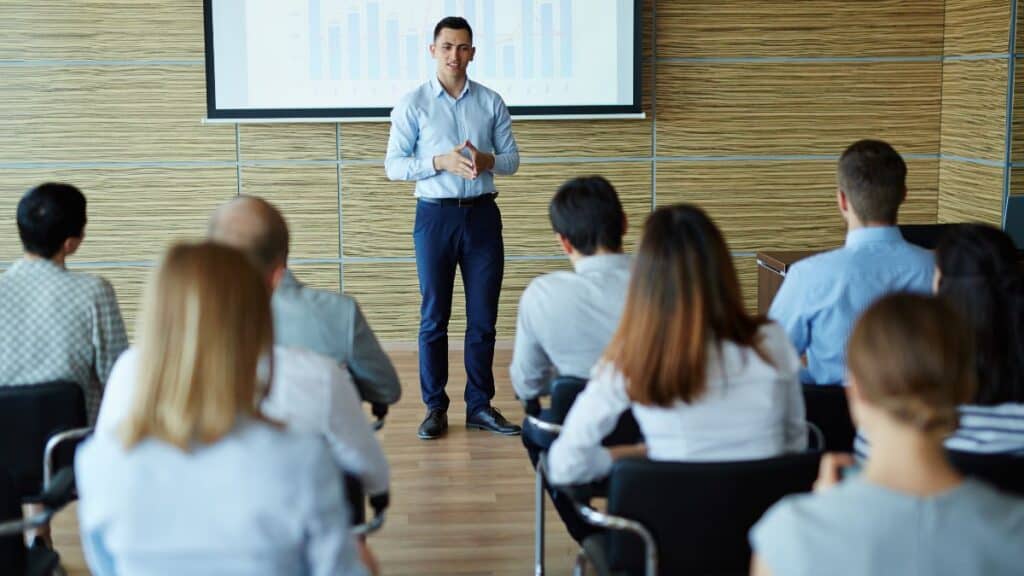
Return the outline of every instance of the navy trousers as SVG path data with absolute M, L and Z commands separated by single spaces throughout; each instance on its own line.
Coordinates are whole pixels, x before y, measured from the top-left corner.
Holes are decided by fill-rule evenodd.
M 448 331 L 456 267 L 460 270 L 465 291 L 467 326 L 465 336 L 464 364 L 468 378 L 463 396 L 467 405 L 467 416 L 489 406 L 494 394 L 493 362 L 498 304 L 504 269 L 504 251 L 500 211 L 493 199 L 479 201 L 469 206 L 443 206 L 421 200 L 417 202 L 414 235 L 417 270 L 422 301 L 418 343 L 421 395 L 428 409 L 447 409 L 450 401 L 445 389 L 448 378 Z

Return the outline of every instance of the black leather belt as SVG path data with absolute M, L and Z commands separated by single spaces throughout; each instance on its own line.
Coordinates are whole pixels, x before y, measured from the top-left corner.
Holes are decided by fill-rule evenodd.
M 485 194 L 473 197 L 463 198 L 433 198 L 421 197 L 417 200 L 424 202 L 445 207 L 467 207 L 488 202 L 493 202 L 497 194 L 492 193 L 490 194 Z

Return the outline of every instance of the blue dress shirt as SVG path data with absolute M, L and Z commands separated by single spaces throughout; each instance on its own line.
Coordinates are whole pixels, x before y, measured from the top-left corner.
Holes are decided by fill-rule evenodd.
M 492 174 L 510 175 L 515 173 L 519 165 L 518 147 L 511 131 L 511 118 L 505 103 L 497 93 L 469 79 L 458 98 L 452 98 L 437 79 L 433 78 L 404 97 L 391 112 L 391 128 L 385 163 L 387 177 L 392 180 L 416 181 L 415 196 L 423 198 L 468 198 L 496 192 Z M 479 150 L 495 155 L 495 164 L 492 171 L 482 173 L 474 180 L 467 180 L 455 174 L 434 170 L 433 158 L 450 152 L 468 140 Z
M 931 291 L 934 272 L 934 258 L 931 252 L 906 242 L 897 227 L 872 227 L 849 231 L 844 247 L 801 260 L 791 267 L 769 310 L 770 318 L 782 325 L 799 353 L 806 354 L 807 366 L 801 373 L 803 383 L 833 384 L 843 382 L 845 374 L 845 350 L 850 332 L 859 315 L 877 299 L 889 293 L 903 291 L 926 293 Z

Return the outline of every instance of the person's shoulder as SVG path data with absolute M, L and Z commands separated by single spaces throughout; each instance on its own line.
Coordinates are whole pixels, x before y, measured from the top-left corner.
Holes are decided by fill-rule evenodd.
M 773 364 L 780 370 L 787 372 L 793 372 L 798 371 L 800 367 L 799 356 L 784 328 L 775 321 L 768 321 L 758 326 L 757 341 L 761 349 L 773 360 Z
M 1009 494 L 982 482 L 967 477 L 962 485 L 961 498 L 962 503 L 969 506 L 976 511 L 976 517 L 978 521 L 989 526 L 995 531 L 1012 535 L 1018 539 L 1024 537 L 1024 500 L 1015 495 Z
M 828 282 L 832 281 L 831 275 L 842 272 L 845 264 L 849 261 L 850 255 L 843 247 L 839 247 L 812 255 L 793 263 L 790 267 L 787 277 L 796 275 L 806 282 Z
M 326 310 L 351 312 L 357 305 L 355 298 L 340 292 L 313 287 L 303 284 L 296 283 L 295 285 L 283 289 L 275 290 L 274 297 L 279 300 L 301 300 L 304 304 L 320 310 Z
M 96 298 L 104 298 L 114 295 L 114 289 L 111 283 L 103 277 L 95 274 L 73 270 L 67 270 L 67 276 L 68 280 L 91 297 Z
M 397 114 L 404 114 L 416 108 L 429 97 L 431 89 L 429 81 L 421 84 L 410 90 L 401 96 L 393 108 L 392 113 L 392 118 Z

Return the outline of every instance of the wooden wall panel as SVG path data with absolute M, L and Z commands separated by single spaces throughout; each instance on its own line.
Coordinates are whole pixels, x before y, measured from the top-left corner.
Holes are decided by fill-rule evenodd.
M 947 0 L 945 4 L 944 51 L 946 55 L 956 55 L 982 53 L 1008 53 L 1009 29 L 1011 6 L 1009 0 Z
M 167 246 L 178 240 L 198 240 L 205 236 L 207 221 L 213 209 L 236 194 L 235 168 L 169 168 L 160 168 L 0 169 L 0 181 L 4 182 L 0 196 L 0 260 L 7 261 L 21 256 L 21 247 L 17 235 L 15 216 L 17 203 L 24 191 L 44 181 L 58 181 L 72 183 L 81 189 L 88 202 L 86 236 L 79 253 L 72 257 L 72 262 L 96 261 L 100 262 L 151 261 L 157 259 Z
M 940 186 L 942 191 L 938 204 L 938 221 L 943 223 L 979 221 L 997 225 L 1001 224 L 1003 189 L 1003 168 L 960 162 L 942 161 L 940 169 Z
M 390 123 L 352 123 L 340 125 L 340 141 L 341 159 L 346 160 L 376 160 L 382 163 L 385 157 L 390 127 Z M 383 164 L 380 169 L 383 173 Z
M 0 162 L 104 161 L 235 161 L 234 126 L 200 124 L 205 112 L 204 69 L 200 66 L 144 67 L 92 67 L 4 67 L 0 101 Z
M 1011 173 L 1010 195 L 1020 196 L 1024 194 L 1024 168 L 1014 168 Z
M 787 0 L 762 0 L 755 2 L 740 0 L 660 0 L 657 7 L 657 48 L 659 57 L 840 56 L 910 56 L 939 55 L 942 49 L 943 2 L 938 0 L 897 1 L 893 0 L 805 0 L 798 2 Z
M 1018 59 L 1015 72 L 1014 85 L 1014 101 L 1011 132 L 1012 141 L 1011 144 L 1011 161 L 1016 162 L 1024 162 L 1024 73 L 1018 68 L 1024 64 L 1024 59 Z M 1024 43 L 1018 44 L 1024 52 Z M 1021 28 L 1024 28 L 1024 21 L 1022 21 Z M 1024 12 L 1022 12 L 1022 18 L 1024 18 Z M 1020 42 L 1024 42 L 1023 37 Z
M 136 0 L 132 1 L 92 0 L 57 1 L 5 0 L 0 3 L 0 20 L 3 32 L 0 36 L 0 59 L 35 60 L 203 60 L 204 54 L 202 0 Z
M 415 263 L 410 262 L 368 263 L 345 264 L 345 292 L 357 298 L 366 315 L 369 323 L 381 340 L 415 341 L 418 333 L 420 299 Z M 499 304 L 498 338 L 507 340 L 513 337 L 519 297 L 531 279 L 541 274 L 555 270 L 571 269 L 567 259 L 533 260 L 507 261 L 505 265 L 505 276 Z M 465 304 L 461 282 L 457 272 L 454 291 L 452 319 L 449 325 L 449 345 L 461 343 L 465 329 Z
M 616 187 L 631 224 L 626 240 L 627 247 L 632 247 L 651 204 L 651 162 L 612 162 L 608 163 L 553 164 L 523 164 L 517 176 L 502 178 L 497 182 L 500 193 L 498 201 L 502 211 L 506 255 L 518 256 L 558 255 L 559 251 L 553 240 L 548 213 L 548 203 L 560 184 L 570 177 L 595 174 L 604 175 Z M 415 201 L 410 184 L 388 182 L 379 166 L 346 166 L 343 172 L 344 253 L 346 257 L 388 257 L 413 255 L 412 233 L 415 213 Z
M 658 71 L 658 156 L 752 155 L 757 154 L 837 154 L 856 139 L 871 137 L 885 139 L 905 153 L 936 153 L 939 147 L 938 134 L 941 71 L 939 63 L 928 62 L 802 63 L 660 64 Z
M 745 163 L 707 162 L 683 162 L 658 165 L 658 206 L 679 202 L 695 203 L 705 209 L 723 231 L 732 251 L 823 249 L 843 244 L 844 224 L 836 206 L 835 193 L 836 188 L 835 163 L 822 161 L 800 161 L 770 162 L 762 161 Z M 938 160 L 910 160 L 908 164 L 908 199 L 901 212 L 901 221 L 905 223 L 933 223 L 936 216 Z
M 1005 153 L 1006 107 L 1008 68 L 1006 61 L 996 60 L 947 62 L 943 66 L 942 118 L 941 127 L 943 154 L 991 160 L 1003 162 Z
M 740 256 L 734 258 L 734 263 L 736 267 L 745 306 L 748 312 L 753 314 L 757 314 L 757 269 L 756 256 Z
M 240 160 L 315 160 L 334 161 L 338 157 L 336 132 L 337 124 L 301 123 L 303 124 L 244 124 L 239 126 Z
M 340 283 L 340 268 L 339 264 L 291 264 L 289 269 L 300 281 L 314 288 L 333 291 L 339 291 Z
M 288 222 L 290 234 L 290 258 L 337 258 L 339 254 L 338 185 L 336 165 L 287 165 L 289 166 L 257 167 L 246 166 L 242 168 L 242 192 L 263 197 L 278 207 Z

